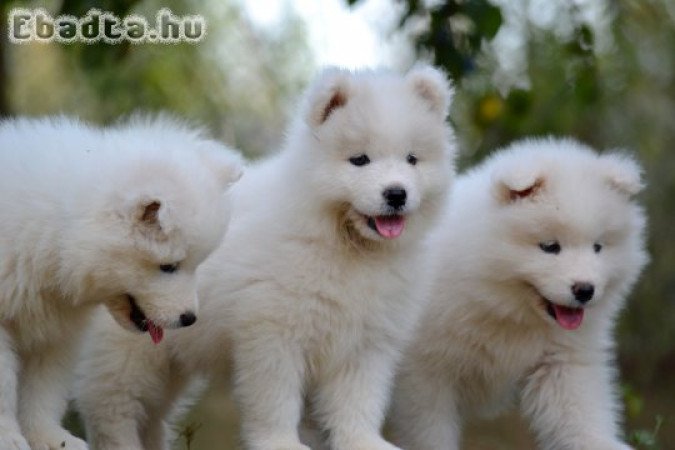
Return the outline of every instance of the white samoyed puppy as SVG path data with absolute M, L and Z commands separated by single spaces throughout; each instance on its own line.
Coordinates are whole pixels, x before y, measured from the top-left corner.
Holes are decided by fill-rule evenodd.
M 472 417 L 494 416 L 516 404 L 529 421 L 541 449 L 574 450 L 622 450 L 630 448 L 620 440 L 619 411 L 613 363 L 613 325 L 626 297 L 648 259 L 644 249 L 645 214 L 632 198 L 642 187 L 640 168 L 630 157 L 615 153 L 598 154 L 573 140 L 533 139 L 519 142 L 494 155 L 479 167 L 458 178 L 447 213 L 431 240 L 440 262 L 432 290 L 432 300 L 424 314 L 415 339 L 406 354 L 394 395 L 391 425 L 399 446 L 416 450 L 459 449 L 461 424 Z
M 298 431 L 305 404 L 335 450 L 388 450 L 396 448 L 381 438 L 380 429 L 397 360 L 423 305 L 417 294 L 427 273 L 422 241 L 440 213 L 453 176 L 454 145 L 451 130 L 446 121 L 451 95 L 445 75 L 427 66 L 415 68 L 404 76 L 368 71 L 354 73 L 328 68 L 309 88 L 298 121 L 291 127 L 283 151 L 249 170 L 233 190 L 234 206 L 232 225 L 222 245 L 198 272 L 202 319 L 191 329 L 168 335 L 164 344 L 155 349 L 109 326 L 106 337 L 90 341 L 79 371 L 78 397 L 90 441 L 97 450 L 167 449 L 165 418 L 189 379 L 199 373 L 224 378 L 231 358 L 234 364 L 235 393 L 242 412 L 244 447 L 256 450 L 304 450 Z
M 197 313 L 195 269 L 219 243 L 226 228 L 229 208 L 225 188 L 240 176 L 240 158 L 219 144 L 166 117 L 154 120 L 134 119 L 127 124 L 103 130 L 64 117 L 39 119 L 14 119 L 0 122 L 0 450 L 81 450 L 88 446 L 62 429 L 60 422 L 65 409 L 76 345 L 87 320 L 97 305 L 104 304 L 118 323 L 127 329 L 148 332 L 156 343 L 161 340 L 163 329 L 192 325 Z

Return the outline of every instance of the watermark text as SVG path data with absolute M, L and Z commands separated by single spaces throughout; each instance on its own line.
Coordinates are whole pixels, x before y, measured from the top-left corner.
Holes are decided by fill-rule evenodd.
M 13 8 L 9 13 L 8 39 L 13 43 L 24 43 L 33 41 L 44 42 L 72 43 L 76 42 L 93 43 L 101 42 L 114 45 L 126 41 L 133 43 L 145 43 L 174 44 L 182 42 L 195 43 L 202 41 L 206 34 L 207 24 L 203 16 L 197 15 L 176 16 L 169 8 L 162 8 L 157 13 L 153 24 L 141 15 L 129 15 L 121 18 L 109 12 L 91 8 L 85 16 L 79 18 L 71 15 L 61 15 L 53 17 L 45 10 L 40 8 L 34 9 Z

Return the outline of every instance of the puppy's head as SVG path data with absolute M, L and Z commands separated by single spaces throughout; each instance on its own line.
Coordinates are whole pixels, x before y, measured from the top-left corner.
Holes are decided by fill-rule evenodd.
M 496 158 L 493 174 L 493 197 L 498 213 L 492 220 L 504 239 L 492 250 L 502 255 L 501 271 L 522 282 L 533 295 L 530 304 L 544 318 L 568 331 L 582 326 L 586 309 L 616 310 L 647 260 L 643 247 L 644 214 L 631 198 L 642 189 L 639 166 L 630 158 L 616 154 L 598 155 L 588 148 L 570 140 L 534 140 L 516 144 Z
M 431 67 L 417 67 L 404 76 L 378 72 L 353 73 L 337 69 L 326 70 L 309 90 L 305 100 L 303 132 L 305 137 L 302 147 L 311 191 L 333 212 L 342 232 L 358 241 L 381 242 L 413 239 L 428 228 L 429 224 L 437 214 L 453 174 L 454 148 L 451 131 L 446 121 L 452 91 L 444 75 Z
M 195 272 L 200 263 L 214 250 L 221 240 L 229 222 L 229 201 L 226 191 L 228 186 L 239 178 L 242 169 L 239 158 L 221 145 L 169 126 L 158 133 L 141 126 L 109 136 L 127 158 L 111 158 L 110 178 L 99 180 L 101 189 L 86 196 L 92 215 L 82 219 L 77 227 L 78 235 L 72 237 L 77 244 L 71 256 L 83 267 L 84 277 L 92 293 L 98 293 L 97 300 L 103 301 L 116 321 L 126 329 L 150 333 L 155 342 L 161 340 L 163 328 L 173 328 L 192 325 L 198 317 Z

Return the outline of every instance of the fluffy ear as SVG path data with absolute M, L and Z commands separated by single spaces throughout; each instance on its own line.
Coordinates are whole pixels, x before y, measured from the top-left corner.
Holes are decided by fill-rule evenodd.
M 618 153 L 613 153 L 600 156 L 604 166 L 604 175 L 610 187 L 623 194 L 629 197 L 638 193 L 645 187 L 641 176 L 642 170 L 638 163 L 631 157 Z
M 335 111 L 345 106 L 350 98 L 350 90 L 349 81 L 350 73 L 346 70 L 335 68 L 327 68 L 317 79 L 309 90 L 306 99 L 306 121 L 312 127 L 321 125 L 326 122 Z
M 138 209 L 137 220 L 138 222 L 148 226 L 155 225 L 159 225 L 159 210 L 161 207 L 161 203 L 157 200 L 151 200 L 137 203 L 137 211 Z
M 224 145 L 214 141 L 210 141 L 200 148 L 200 155 L 203 161 L 216 177 L 223 189 L 225 189 L 240 179 L 243 174 L 244 168 L 243 158 L 240 155 Z
M 150 233 L 156 236 L 164 234 L 168 231 L 168 225 L 167 208 L 159 199 L 152 196 L 141 195 L 134 198 L 129 199 L 127 205 L 127 216 L 135 229 L 139 229 L 144 233 Z
M 454 95 L 454 90 L 446 75 L 440 70 L 428 65 L 413 67 L 407 75 L 407 79 L 416 94 L 420 96 L 428 105 L 430 110 L 444 118 L 448 115 L 451 102 Z
M 545 187 L 545 179 L 543 175 L 533 171 L 524 169 L 512 168 L 508 171 L 497 172 L 493 176 L 493 185 L 494 193 L 498 201 L 503 204 L 513 203 L 521 199 L 534 198 Z

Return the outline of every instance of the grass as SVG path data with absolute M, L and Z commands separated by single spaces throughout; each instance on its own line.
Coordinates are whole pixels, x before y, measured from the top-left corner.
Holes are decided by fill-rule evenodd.
M 211 387 L 196 406 L 181 423 L 172 450 L 239 450 L 239 419 L 236 407 L 227 386 Z M 628 422 L 627 441 L 637 450 L 667 450 L 666 443 L 675 439 L 675 430 L 669 426 L 675 419 L 675 408 L 672 401 L 675 388 L 639 394 L 635 390 L 625 385 L 623 390 Z M 463 450 L 535 450 L 536 446 L 525 421 L 516 414 L 511 414 L 498 419 L 470 424 L 467 428 L 463 445 Z M 64 421 L 65 425 L 76 435 L 83 437 L 83 430 L 78 416 L 71 410 Z
M 629 433 L 628 439 L 629 443 L 641 450 L 661 450 L 658 440 L 658 435 L 664 421 L 662 416 L 658 415 L 655 419 L 655 425 L 651 430 L 643 429 L 638 429 Z

